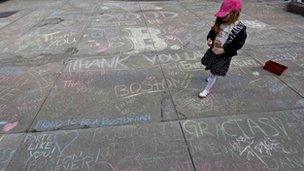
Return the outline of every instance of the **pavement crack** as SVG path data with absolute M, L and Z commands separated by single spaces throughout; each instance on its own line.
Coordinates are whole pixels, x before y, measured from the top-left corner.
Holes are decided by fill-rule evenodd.
M 164 113 L 163 109 L 165 106 L 164 107 L 164 102 L 165 98 L 162 98 L 161 103 L 161 122 L 165 121 L 164 120 L 164 116 L 163 111 Z
M 186 115 L 180 112 L 177 112 L 178 116 L 182 116 L 182 119 L 187 119 Z
M 182 133 L 182 135 L 184 139 L 187 149 L 191 162 L 193 167 L 194 171 L 196 171 L 196 167 L 194 162 L 192 154 L 191 155 L 190 145 L 187 140 L 186 137 L 185 133 L 181 124 L 181 122 L 178 122 Z

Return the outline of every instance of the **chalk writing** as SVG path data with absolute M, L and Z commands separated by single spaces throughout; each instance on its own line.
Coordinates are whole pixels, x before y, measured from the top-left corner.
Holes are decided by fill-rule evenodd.
M 59 119 L 51 120 L 39 120 L 36 124 L 34 128 L 38 130 L 43 129 L 41 130 L 50 129 L 57 129 L 62 127 L 73 126 L 78 126 L 76 125 L 82 126 L 99 127 L 112 126 L 125 124 L 138 123 L 147 123 L 151 122 L 151 115 L 149 114 L 137 114 L 139 115 L 134 115 L 117 118 L 108 118 L 104 117 L 97 119 L 82 118 L 78 119 L 71 119 L 63 120 Z
M 194 51 L 192 52 L 187 52 L 169 53 L 160 53 L 159 55 L 155 56 L 148 56 L 144 55 L 145 60 L 146 59 L 154 65 L 156 64 L 158 60 L 162 63 L 176 62 L 191 61 L 200 61 L 201 58 L 204 54 L 202 52 L 198 51 Z
M 173 164 L 170 168 L 170 171 L 189 171 L 193 170 L 191 161 L 185 161 L 187 162 L 178 163 L 174 165 Z
M 20 111 L 29 111 L 34 109 L 38 107 L 39 107 L 39 106 L 41 103 L 43 99 L 44 98 L 36 98 L 38 99 L 28 100 L 24 101 L 17 104 L 17 109 Z
M 119 101 L 116 105 L 115 103 L 115 108 L 119 110 L 118 111 L 122 113 L 122 114 L 139 113 L 143 112 L 147 107 L 146 104 L 141 105 L 143 106 L 138 106 L 134 105 L 137 99 L 136 97 L 130 98 L 127 99 L 129 100 Z
M 144 81 L 140 82 L 131 83 L 130 85 L 116 85 L 114 88 L 115 95 L 118 97 L 131 97 L 139 95 L 145 93 L 158 92 L 164 90 L 166 87 L 166 83 L 164 79 L 163 79 L 160 81 L 158 81 L 156 77 L 152 76 L 148 76 Z
M 212 98 L 208 98 L 208 99 L 202 101 L 202 100 L 196 98 L 192 98 L 194 97 L 194 91 L 188 90 L 190 91 L 185 90 L 181 90 L 174 95 L 175 101 L 175 102 L 177 105 L 177 109 L 181 115 L 186 113 L 189 114 L 193 113 L 191 112 L 196 113 L 197 111 L 201 112 L 205 112 L 210 111 L 214 109 L 214 102 Z
M 168 88 L 170 88 L 187 87 L 189 83 L 192 78 L 189 74 L 185 76 L 185 80 L 184 78 L 174 77 L 169 77 L 166 79 L 159 79 L 153 76 L 149 76 L 144 79 L 143 81 L 139 82 L 135 82 L 128 85 L 121 84 L 119 85 L 114 86 L 114 91 L 116 96 L 119 97 L 127 98 L 136 96 L 141 95 L 145 93 L 153 93 L 162 91 L 166 89 L 168 84 Z
M 19 76 L 21 77 L 17 76 L 7 76 L 1 75 L 0 78 L 0 83 L 2 83 L 2 85 L 8 85 L 12 84 L 16 86 L 17 87 L 22 87 L 25 83 L 26 78 Z
M 29 152 L 29 157 L 27 161 L 25 162 L 27 163 L 31 160 L 36 160 L 42 157 L 45 158 L 51 158 L 55 151 L 54 143 L 50 134 L 42 134 L 37 136 L 28 134 L 30 135 L 26 135 L 25 140 L 24 138 L 23 142 L 29 142 L 27 149 Z
M 88 91 L 89 91 L 89 85 L 94 81 L 92 80 L 86 81 L 85 83 L 81 81 L 77 80 L 62 80 L 61 82 L 63 83 L 63 87 L 68 88 L 76 88 L 77 92 L 81 92 L 84 93 Z
M 178 15 L 179 14 L 174 12 L 168 11 L 157 11 L 153 12 L 144 12 L 143 14 L 149 24 L 161 24 L 165 22 L 165 21 L 169 19 L 173 19 L 177 17 Z
M 55 50 L 59 50 L 61 51 L 67 47 L 65 46 L 71 46 L 77 42 L 78 38 L 78 31 L 80 30 L 67 30 L 61 29 L 61 30 L 50 32 L 44 32 L 39 30 L 37 31 L 32 32 L 29 34 L 25 35 L 17 40 L 14 44 L 11 45 L 6 47 L 3 51 L 6 52 L 11 52 L 18 53 L 26 51 L 31 51 L 32 48 L 35 48 L 36 50 L 37 51 L 45 53 L 50 49 Z
M 28 170 L 35 169 L 33 168 L 39 169 L 47 167 L 53 167 L 60 170 L 77 169 L 89 169 L 93 167 L 99 161 L 100 155 L 100 148 L 97 154 L 91 155 L 81 151 L 69 154 L 66 154 L 66 152 L 75 142 L 75 141 L 79 139 L 79 132 L 74 130 L 72 131 L 62 131 L 54 133 L 55 134 L 44 133 L 36 135 L 37 134 L 27 134 L 23 140 L 22 143 L 26 144 L 26 147 L 29 155 L 27 159 L 24 163 L 24 167 Z
M 107 14 L 99 15 L 98 18 L 99 20 L 106 21 L 116 22 L 116 21 L 133 20 L 137 20 L 141 21 L 141 15 L 140 15 L 136 13 L 119 13 L 114 15 L 112 14 Z
M 183 122 L 183 128 L 190 143 L 191 148 L 194 153 L 199 152 L 200 155 L 205 156 L 198 159 L 197 163 L 199 170 L 212 170 L 216 165 L 215 161 L 201 160 L 203 158 L 211 156 L 216 157 L 221 164 L 220 170 L 228 168 L 233 168 L 233 170 L 246 170 L 248 167 L 262 170 L 282 170 L 303 169 L 304 165 L 302 158 L 303 154 L 302 134 L 300 133 L 303 128 L 299 114 L 302 112 L 298 110 L 291 113 L 277 114 L 267 117 L 234 117 L 222 119 L 198 120 L 192 120 Z M 230 164 L 226 163 L 227 157 L 231 159 Z M 242 164 L 233 164 L 239 162 Z M 250 164 L 246 162 L 252 162 Z
M 256 60 L 252 59 L 244 60 L 246 59 L 241 60 L 237 60 L 233 59 L 231 62 L 231 66 L 234 67 L 253 67 L 260 66 L 260 65 Z
M 62 31 L 58 31 L 56 32 L 42 35 L 42 40 L 45 42 L 50 42 L 49 47 L 56 46 L 62 46 L 67 44 L 68 45 L 74 44 L 76 41 L 76 39 L 75 34 L 77 34 L 73 32 L 69 33 L 66 33 L 62 34 Z
M 116 26 L 114 27 L 121 26 L 130 26 L 139 25 L 140 21 L 141 20 L 133 20 L 119 21 L 113 20 L 115 21 L 103 21 L 99 19 L 97 19 L 91 23 L 91 27 L 101 27 L 106 25 L 109 26 Z
M 219 171 L 226 170 L 243 170 L 262 171 L 264 170 L 260 165 L 259 163 L 252 161 L 247 161 L 237 162 L 226 160 L 204 160 L 196 163 L 196 169 L 200 171 L 210 171 L 215 170 Z
M 243 23 L 247 26 L 251 28 L 260 29 L 267 27 L 266 26 L 266 24 L 260 21 L 256 20 L 242 20 Z
M 165 49 L 167 46 L 166 42 L 158 36 L 161 32 L 160 30 L 153 28 L 131 28 L 133 27 L 129 28 L 123 29 L 130 33 L 130 36 L 126 37 L 131 40 L 134 46 L 134 50 L 136 54 L 137 53 L 149 50 L 154 50 L 159 51 Z
M 70 131 L 56 132 L 56 133 L 54 137 L 55 142 L 55 146 L 56 146 L 60 154 L 62 154 L 75 140 L 79 137 L 79 133 L 80 132 L 72 130 L 74 131 Z M 62 142 L 61 142 L 61 139 L 66 141 Z M 68 141 L 65 140 L 68 139 Z
M 0 104 L 0 112 L 4 112 L 7 108 L 8 107 L 4 104 Z
M 69 63 L 69 71 L 71 72 L 76 71 L 89 70 L 108 69 L 129 69 L 129 68 L 124 62 L 129 59 L 129 56 L 125 57 L 122 57 L 118 56 L 110 59 L 103 58 L 91 59 L 79 59 Z
M 241 136 L 246 137 L 253 137 L 257 134 L 261 134 L 261 133 L 265 136 L 277 136 L 281 135 L 290 138 L 288 132 L 287 132 L 282 120 L 279 118 L 275 117 L 267 118 L 262 117 L 255 120 L 249 119 L 231 119 L 215 125 L 217 132 L 214 134 L 208 131 L 209 128 L 207 123 L 203 121 L 202 122 L 188 121 L 184 122 L 185 131 L 197 137 L 203 137 L 207 135 L 213 136 L 218 138 L 222 136 L 226 139 L 229 137 L 237 137 L 239 131 L 240 132 L 242 133 Z M 237 131 L 231 132 L 232 131 L 227 131 L 229 127 L 234 127 L 238 128 L 238 131 Z M 245 127 L 240 126 L 245 124 L 249 129 L 249 131 L 244 131 Z
M 73 170 L 77 169 L 84 170 L 93 168 L 94 166 L 98 164 L 98 160 L 101 156 L 100 155 L 100 148 L 99 151 L 97 154 L 98 155 L 87 154 L 81 151 L 81 152 L 68 155 L 65 155 L 59 156 L 55 159 L 52 161 L 56 162 L 55 170 L 56 169 L 60 170 L 62 169 L 69 170 Z M 106 168 L 108 167 L 103 167 Z

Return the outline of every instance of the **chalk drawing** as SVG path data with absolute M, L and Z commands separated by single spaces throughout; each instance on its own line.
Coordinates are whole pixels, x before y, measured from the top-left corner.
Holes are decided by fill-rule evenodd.
M 64 131 L 62 132 L 56 132 L 55 136 L 54 137 L 55 144 L 58 149 L 61 155 L 62 154 L 79 136 L 79 132 L 77 131 Z M 61 140 L 62 139 L 66 139 L 68 138 L 70 139 L 64 142 L 66 143 L 62 143 Z
M 4 132 L 8 132 L 13 129 L 18 125 L 18 122 L 14 122 L 0 121 L 0 127 L 1 125 L 2 129 Z
M 248 27 L 257 29 L 261 29 L 266 27 L 266 24 L 258 20 L 242 20 L 243 23 Z
M 154 28 L 148 27 L 150 28 L 140 27 L 134 28 L 136 27 L 132 28 L 125 28 L 124 30 L 128 32 L 129 34 L 130 35 L 126 37 L 131 40 L 134 46 L 134 51 L 137 53 L 149 50 L 154 50 L 159 51 L 164 49 L 167 47 L 167 43 L 161 38 L 157 36 L 162 32 L 159 30 Z

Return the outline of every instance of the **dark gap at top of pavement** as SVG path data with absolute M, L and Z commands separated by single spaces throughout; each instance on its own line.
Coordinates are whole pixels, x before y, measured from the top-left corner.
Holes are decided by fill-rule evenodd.
M 18 12 L 19 11 L 8 11 L 4 12 L 0 12 L 0 18 L 6 18 Z M 1 1 L 0 0 L 0 2 L 1 2 Z
M 61 23 L 61 22 L 65 20 L 61 18 L 47 18 L 49 19 L 45 19 L 41 21 L 42 22 L 38 24 L 38 27 L 42 27 L 48 25 L 53 25 Z

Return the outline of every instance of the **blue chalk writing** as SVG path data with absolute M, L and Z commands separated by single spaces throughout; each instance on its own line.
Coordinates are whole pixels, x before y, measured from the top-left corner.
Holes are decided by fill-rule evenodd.
M 133 123 L 147 123 L 151 122 L 151 115 L 149 114 L 139 114 L 137 115 L 127 116 L 116 118 L 110 118 L 104 117 L 97 119 L 82 118 L 76 119 L 75 118 L 64 120 L 59 119 L 51 120 L 39 120 L 35 126 L 35 129 L 39 130 L 42 129 L 57 129 L 63 127 L 76 126 L 101 127 L 109 126 L 122 125 Z

